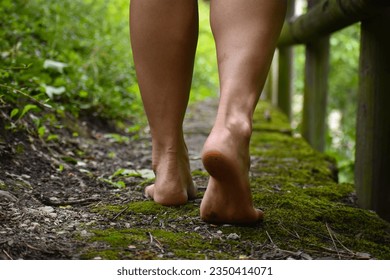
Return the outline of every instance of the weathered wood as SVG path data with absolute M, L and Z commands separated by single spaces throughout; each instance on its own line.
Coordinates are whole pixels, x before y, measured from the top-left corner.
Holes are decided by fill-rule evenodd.
M 279 72 L 278 77 L 278 91 L 277 106 L 287 115 L 290 120 L 291 118 L 291 110 L 292 90 L 293 68 L 293 48 L 288 46 L 279 48 L 279 57 L 278 61 L 279 65 L 278 70 Z M 295 16 L 295 0 L 290 0 L 288 3 L 288 7 L 286 15 L 286 20 L 288 21 Z
M 319 3 L 306 14 L 299 17 L 295 20 L 284 25 L 282 31 L 278 44 L 279 47 L 283 46 L 306 43 L 322 36 L 327 35 L 350 25 L 361 20 L 371 18 L 382 12 L 385 7 L 390 7 L 390 1 L 386 0 L 323 0 L 319 1 L 315 1 Z
M 356 154 L 355 177 L 355 182 L 358 198 L 358 202 L 361 207 L 372 209 L 385 219 L 390 221 L 390 88 L 390 36 L 386 35 L 389 31 L 390 23 L 390 7 L 380 15 L 367 20 L 362 21 L 361 28 L 361 45 L 359 99 L 358 104 Z
M 272 64 L 268 74 L 264 88 L 265 95 L 265 99 L 271 103 L 272 103 L 273 89 L 273 81 L 272 68 Z
M 325 148 L 326 118 L 327 99 L 328 87 L 329 57 L 330 41 L 329 36 L 326 36 L 311 42 L 306 45 L 305 81 L 304 98 L 302 125 L 302 135 L 312 147 L 319 151 L 323 152 Z M 319 4 L 312 0 L 309 0 L 309 9 L 313 9 Z

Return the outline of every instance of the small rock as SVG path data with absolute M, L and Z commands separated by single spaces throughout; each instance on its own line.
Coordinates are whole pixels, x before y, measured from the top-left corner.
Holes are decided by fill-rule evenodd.
M 49 216 L 52 218 L 56 218 L 57 216 L 57 214 L 55 213 L 49 213 Z
M 94 234 L 87 232 L 89 231 L 83 230 L 80 232 L 80 236 L 83 237 L 89 237 L 93 235 Z
M 241 238 L 240 237 L 238 234 L 234 233 L 230 233 L 227 237 L 227 239 L 233 240 L 237 240 Z
M 60 200 L 56 197 L 51 197 L 48 199 L 52 202 L 57 202 Z
M 55 211 L 53 207 L 49 206 L 45 206 L 43 207 L 39 207 L 38 210 L 39 210 L 45 213 L 45 214 L 49 214 L 54 212 Z
M 32 177 L 26 174 L 22 174 L 21 177 L 21 178 L 25 179 L 29 179 Z

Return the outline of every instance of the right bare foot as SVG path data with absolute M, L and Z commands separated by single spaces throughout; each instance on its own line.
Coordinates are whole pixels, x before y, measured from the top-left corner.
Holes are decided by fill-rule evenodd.
M 187 149 L 184 144 L 182 149 L 178 149 L 179 151 L 170 150 L 162 151 L 153 151 L 154 154 L 153 159 L 153 168 L 156 174 L 156 179 L 154 184 L 146 187 L 145 190 L 145 195 L 153 199 L 157 203 L 167 206 L 175 206 L 185 204 L 190 199 L 194 199 L 197 193 L 197 189 L 194 185 L 191 175 Z
M 263 219 L 263 212 L 253 207 L 249 181 L 249 142 L 250 134 L 232 130 L 225 128 L 214 128 L 211 133 L 206 142 L 203 149 L 202 158 L 203 163 L 210 176 L 209 183 L 202 201 L 200 211 L 202 219 L 207 222 L 215 224 L 244 224 L 248 225 L 257 223 Z

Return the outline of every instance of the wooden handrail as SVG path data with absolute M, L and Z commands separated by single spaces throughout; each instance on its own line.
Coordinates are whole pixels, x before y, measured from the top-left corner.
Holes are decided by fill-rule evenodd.
M 355 184 L 358 200 L 358 204 L 362 207 L 374 210 L 383 218 L 390 221 L 390 173 L 387 169 L 390 165 L 390 97 L 389 93 L 390 69 L 390 37 L 386 36 L 390 25 L 390 0 L 307 0 L 310 8 L 306 14 L 294 19 L 287 18 L 278 44 L 279 52 L 288 49 L 297 44 L 306 44 L 305 78 L 304 101 L 302 123 L 302 136 L 316 149 L 322 151 L 325 134 L 324 127 L 326 119 L 325 111 L 328 82 L 327 71 L 329 63 L 329 38 L 330 34 L 359 21 L 361 22 L 361 38 L 359 72 L 359 81 L 356 150 L 355 173 Z M 291 93 L 283 87 L 278 88 L 278 97 L 288 101 Z M 284 68 L 289 56 L 281 55 L 279 59 L 286 60 L 278 63 Z M 283 109 L 287 114 L 291 109 L 291 104 L 283 104 Z M 287 84 L 285 75 L 279 75 L 279 83 Z M 278 72 L 283 74 L 286 69 L 282 69 Z
M 281 35 L 278 42 L 278 47 L 299 44 L 303 44 L 311 41 L 319 37 L 330 34 L 341 29 L 364 19 L 372 17 L 382 12 L 385 7 L 390 7 L 390 0 L 322 0 L 312 9 L 311 9 L 305 14 L 284 24 Z

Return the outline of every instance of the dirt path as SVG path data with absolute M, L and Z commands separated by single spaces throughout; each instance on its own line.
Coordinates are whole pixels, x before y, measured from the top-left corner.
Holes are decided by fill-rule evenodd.
M 31 138 L 27 139 L 26 135 L 9 135 L 1 138 L 0 185 L 0 259 L 58 259 L 79 258 L 84 248 L 91 246 L 82 240 L 92 235 L 88 230 L 92 224 L 95 229 L 104 228 L 108 225 L 115 226 L 115 216 L 107 217 L 93 210 L 100 205 L 107 204 L 120 206 L 133 201 L 144 201 L 142 194 L 143 188 L 154 176 L 151 170 L 151 147 L 147 131 L 136 139 L 99 129 L 92 129 L 86 125 L 73 128 L 79 133 L 79 137 L 73 137 L 69 131 L 59 132 L 60 138 L 57 142 L 44 143 L 38 139 Z M 215 110 L 209 108 L 214 106 L 214 102 L 204 102 L 204 108 L 195 107 L 189 108 L 185 125 L 187 132 L 186 136 L 193 170 L 203 171 L 199 155 L 200 150 L 210 128 Z M 128 228 L 128 222 L 123 227 Z
M 147 131 L 140 136 L 130 137 L 116 134 L 101 126 L 94 129 L 86 124 L 74 124 L 71 129 L 57 131 L 59 138 L 55 141 L 44 142 L 39 139 L 22 135 L 1 135 L 0 143 L 0 259 L 214 259 L 314 259 L 322 258 L 339 259 L 390 258 L 390 227 L 373 213 L 355 208 L 352 185 L 338 185 L 335 181 L 335 173 L 330 159 L 311 150 L 300 138 L 292 137 L 289 127 L 283 116 L 269 106 L 265 106 L 257 113 L 252 148 L 252 181 L 255 204 L 267 211 L 266 221 L 257 227 L 216 226 L 203 223 L 199 217 L 199 206 L 207 181 L 207 176 L 200 161 L 200 151 L 214 120 L 216 100 L 209 100 L 189 108 L 185 124 L 186 136 L 194 179 L 201 191 L 197 199 L 181 207 L 162 207 L 144 198 L 142 194 L 145 186 L 154 180 L 150 169 L 151 147 Z M 357 235 L 362 242 L 356 242 Z

